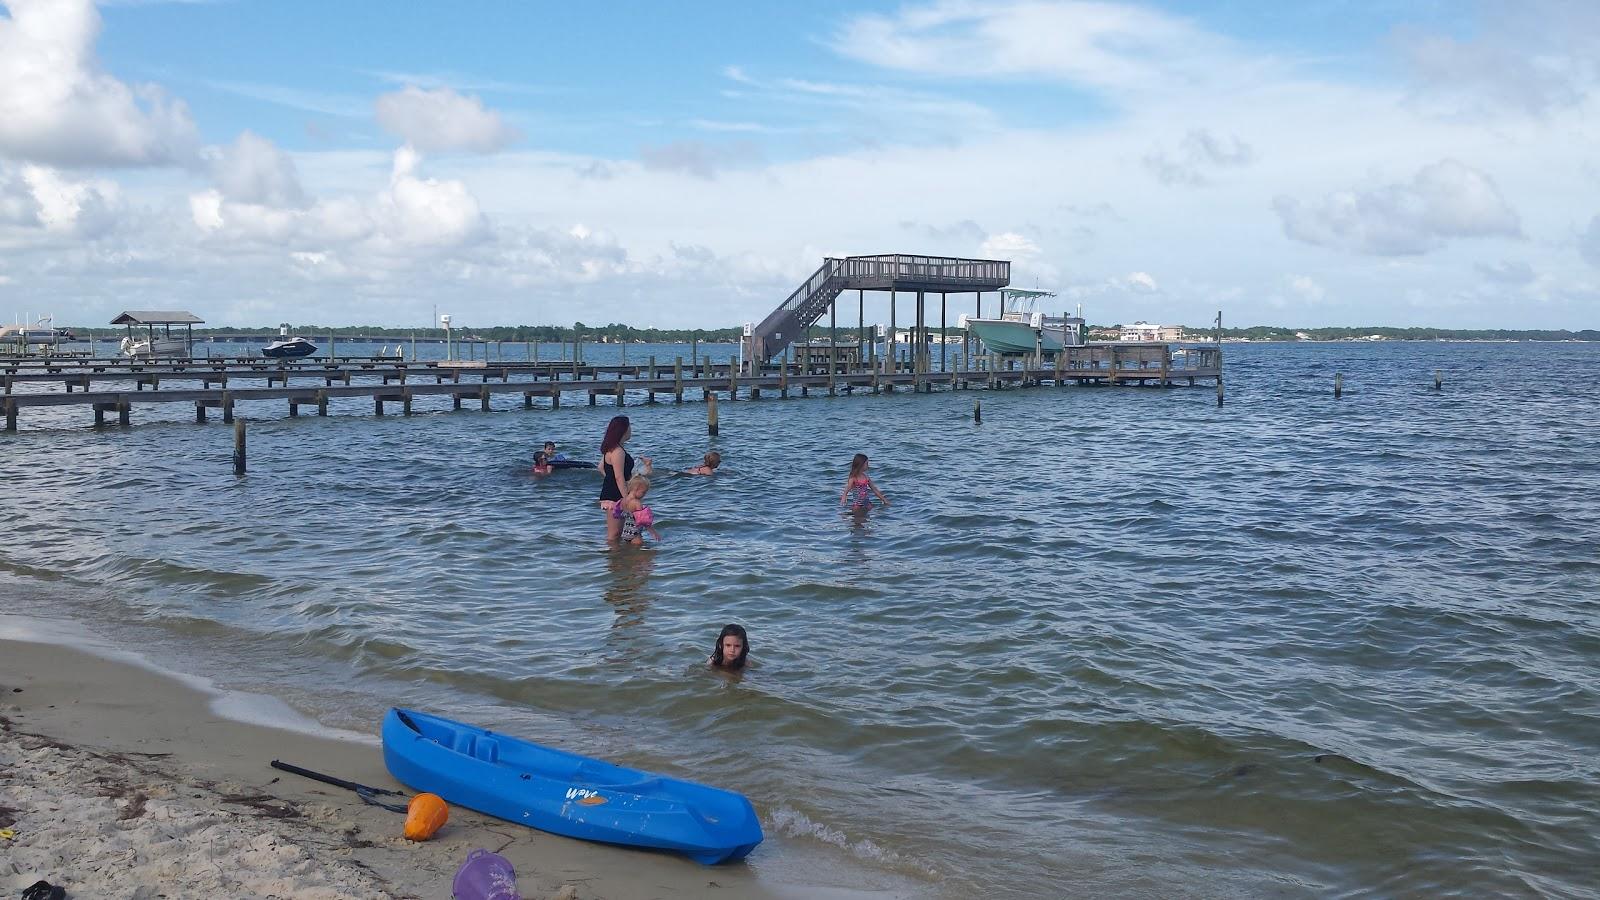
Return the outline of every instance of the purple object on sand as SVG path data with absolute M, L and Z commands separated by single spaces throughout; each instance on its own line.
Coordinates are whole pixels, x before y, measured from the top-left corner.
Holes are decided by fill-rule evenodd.
M 502 856 L 485 849 L 476 849 L 471 852 L 456 874 L 452 887 L 452 897 L 456 900 L 521 900 L 516 884 L 516 876 L 512 864 Z

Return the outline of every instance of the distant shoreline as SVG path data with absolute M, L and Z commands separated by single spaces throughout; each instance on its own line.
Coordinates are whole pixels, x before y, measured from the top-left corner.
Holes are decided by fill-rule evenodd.
M 1252 326 L 1221 329 L 1223 342 L 1277 343 L 1402 342 L 1600 342 L 1600 329 L 1567 330 L 1563 329 L 1464 329 L 1379 327 L 1299 328 Z M 737 343 L 743 330 L 739 328 L 699 329 L 637 328 L 619 324 L 591 327 L 536 326 L 492 326 L 479 329 L 455 329 L 449 340 L 462 342 L 567 343 L 578 340 L 584 343 Z M 413 341 L 420 343 L 445 343 L 444 329 L 418 329 L 359 326 L 291 325 L 289 332 L 308 337 L 334 338 L 340 341 Z M 278 338 L 278 326 L 251 328 L 194 328 L 194 339 L 221 342 L 256 342 Z M 80 341 L 119 339 L 127 333 L 122 327 L 64 327 Z M 1216 329 L 1184 327 L 1181 342 L 1213 341 L 1217 334 Z M 1119 326 L 1088 326 L 1090 341 L 1114 340 Z M 929 335 L 960 335 L 962 328 L 928 328 Z M 860 339 L 855 328 L 838 328 L 837 333 L 842 340 Z M 868 340 L 877 340 L 876 326 L 870 323 L 866 331 Z M 828 329 L 816 327 L 814 333 L 826 336 Z

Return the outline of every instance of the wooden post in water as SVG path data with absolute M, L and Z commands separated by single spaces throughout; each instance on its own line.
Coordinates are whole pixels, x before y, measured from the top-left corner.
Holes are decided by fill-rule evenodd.
M 864 289 L 858 289 L 858 328 L 857 332 L 858 352 L 858 365 L 866 361 L 864 322 Z
M 947 371 L 947 294 L 941 291 L 940 343 L 941 351 L 940 356 L 941 372 Z
M 891 289 L 891 296 L 888 337 L 886 342 L 885 365 L 885 373 L 890 372 L 897 364 L 895 357 L 897 351 L 895 330 L 896 320 L 897 292 Z
M 234 424 L 234 450 L 233 454 L 234 474 L 238 476 L 246 475 L 246 422 L 242 419 L 237 419 Z
M 975 398 L 974 405 L 973 419 L 976 424 L 981 424 L 982 420 L 981 413 L 981 400 L 976 400 Z
M 674 392 L 676 404 L 681 404 L 683 400 L 683 389 L 682 356 L 676 356 L 674 366 Z
M 1334 381 L 1334 395 L 1337 400 L 1342 396 L 1342 373 L 1336 373 Z
M 1436 369 L 1434 373 L 1434 389 L 1437 391 L 1442 390 L 1442 370 Z
M 829 355 L 829 392 L 832 396 L 835 392 L 834 385 L 837 367 L 837 296 L 830 304 L 830 329 L 829 338 L 830 342 Z
M 718 418 L 717 398 L 715 393 L 708 393 L 706 400 L 707 408 L 707 422 L 708 434 L 711 436 L 717 436 L 719 431 Z
M 1216 404 L 1220 409 L 1224 404 L 1224 390 L 1223 379 L 1219 373 L 1216 383 Z

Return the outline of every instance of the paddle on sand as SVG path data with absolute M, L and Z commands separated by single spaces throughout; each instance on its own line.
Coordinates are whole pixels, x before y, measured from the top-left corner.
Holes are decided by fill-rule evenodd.
M 402 792 L 368 786 L 320 773 L 276 760 L 272 760 L 270 765 L 275 768 L 331 785 L 353 791 L 365 803 L 403 814 L 408 812 L 408 808 L 405 804 L 391 803 L 376 798 L 382 794 L 404 798 L 408 796 Z

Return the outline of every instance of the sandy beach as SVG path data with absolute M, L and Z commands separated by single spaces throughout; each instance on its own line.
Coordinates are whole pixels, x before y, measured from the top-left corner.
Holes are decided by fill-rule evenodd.
M 672 856 L 586 844 L 512 825 L 454 807 L 448 825 L 431 841 L 416 844 L 401 837 L 402 815 L 364 804 L 350 793 L 269 768 L 274 758 L 370 785 L 400 788 L 386 773 L 378 743 L 242 723 L 215 712 L 222 696 L 153 670 L 55 644 L 0 640 L 0 832 L 0 884 L 10 896 L 41 879 L 64 886 L 72 897 L 448 898 L 452 876 L 469 851 L 481 846 L 501 853 L 515 864 L 523 898 L 759 897 L 775 895 L 745 866 L 707 868 Z

